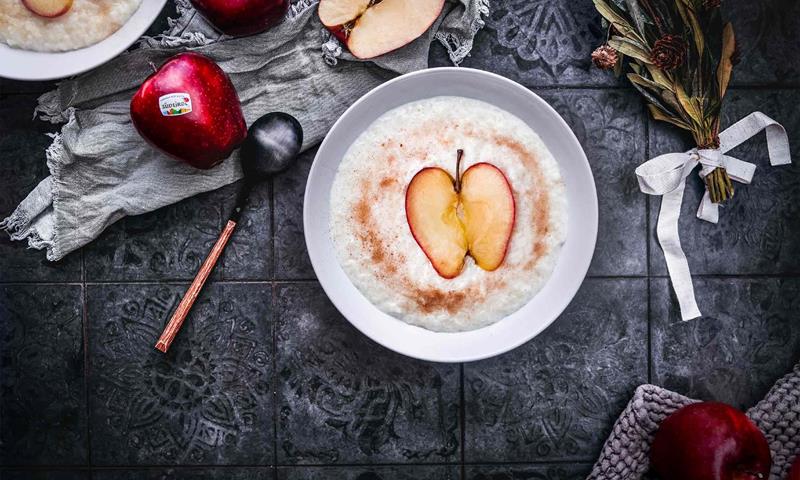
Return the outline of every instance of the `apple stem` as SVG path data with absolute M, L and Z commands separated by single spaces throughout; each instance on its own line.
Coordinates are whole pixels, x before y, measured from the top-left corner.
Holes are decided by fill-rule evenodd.
M 155 74 L 158 70 L 155 64 L 151 61 L 148 62 L 148 63 L 151 68 L 152 69 Z
M 455 189 L 456 193 L 460 193 L 461 187 L 461 163 L 463 155 L 463 150 L 458 148 L 457 153 L 456 173 L 455 184 Z

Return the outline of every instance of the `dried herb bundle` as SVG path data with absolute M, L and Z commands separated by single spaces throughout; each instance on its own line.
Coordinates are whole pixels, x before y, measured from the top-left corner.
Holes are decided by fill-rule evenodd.
M 732 24 L 721 21 L 720 0 L 592 0 L 608 28 L 608 42 L 593 53 L 592 59 L 599 68 L 612 69 L 622 74 L 624 58 L 628 56 L 630 72 L 627 76 L 634 86 L 648 100 L 648 107 L 653 117 L 692 132 L 698 148 L 718 148 L 721 104 L 731 77 L 736 47 Z M 733 196 L 733 188 L 729 176 L 723 168 L 716 168 L 705 180 L 712 202 L 720 203 Z

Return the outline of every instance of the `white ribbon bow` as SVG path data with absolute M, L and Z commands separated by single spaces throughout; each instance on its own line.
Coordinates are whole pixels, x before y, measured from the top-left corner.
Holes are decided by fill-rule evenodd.
M 790 164 L 791 160 L 788 138 L 784 127 L 761 112 L 753 112 L 719 134 L 720 149 L 693 149 L 683 153 L 672 153 L 658 156 L 639 166 L 636 171 L 641 191 L 646 194 L 663 196 L 657 225 L 657 236 L 664 254 L 670 278 L 680 306 L 682 319 L 686 321 L 701 316 L 695 298 L 691 275 L 686 257 L 681 247 L 678 229 L 678 223 L 685 186 L 685 180 L 699 163 L 702 167 L 699 174 L 703 179 L 717 167 L 724 167 L 731 179 L 744 184 L 750 184 L 756 167 L 752 164 L 724 154 L 762 131 L 766 130 L 769 159 L 772 166 Z M 719 206 L 711 201 L 707 190 L 697 212 L 697 218 L 717 224 L 719 217 Z

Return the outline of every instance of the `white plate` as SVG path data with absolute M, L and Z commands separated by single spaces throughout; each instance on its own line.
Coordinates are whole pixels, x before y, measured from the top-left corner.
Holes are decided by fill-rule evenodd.
M 0 42 L 0 77 L 18 80 L 51 80 L 67 77 L 87 71 L 104 63 L 118 55 L 135 42 L 150 26 L 157 18 L 167 0 L 143 0 L 138 9 L 124 25 L 112 35 L 93 45 L 81 49 L 64 52 L 38 52 L 11 48 Z
M 576 137 L 561 117 L 541 98 L 515 82 L 491 73 L 465 68 L 436 68 L 408 74 L 377 87 L 352 105 L 335 124 L 319 148 L 307 181 L 304 204 L 305 237 L 312 265 L 324 290 L 339 311 L 360 331 L 383 346 L 405 355 L 429 361 L 456 362 L 479 360 L 506 352 L 530 340 L 552 323 L 571 301 L 583 281 L 591 261 L 597 236 L 598 210 L 594 180 L 586 157 Z M 440 333 L 409 325 L 382 312 L 365 298 L 349 279 L 339 264 L 329 230 L 329 200 L 331 188 L 338 166 L 348 148 L 371 123 L 387 111 L 410 102 L 441 95 L 462 96 L 490 103 L 515 115 L 527 123 L 542 138 L 558 163 L 565 183 L 568 200 L 568 231 L 566 241 L 552 275 L 542 290 L 521 309 L 492 325 L 468 332 Z

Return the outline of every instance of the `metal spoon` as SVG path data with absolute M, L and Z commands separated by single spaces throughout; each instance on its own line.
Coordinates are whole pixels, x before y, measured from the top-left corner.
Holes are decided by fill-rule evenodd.
M 177 334 L 197 297 L 225 248 L 247 204 L 250 193 L 255 185 L 286 169 L 294 163 L 301 149 L 303 138 L 303 133 L 300 123 L 292 116 L 286 113 L 274 112 L 262 116 L 252 124 L 248 131 L 248 135 L 240 149 L 241 162 L 243 173 L 243 185 L 239 192 L 235 206 L 222 232 L 172 316 L 155 346 L 159 351 L 166 352 Z

